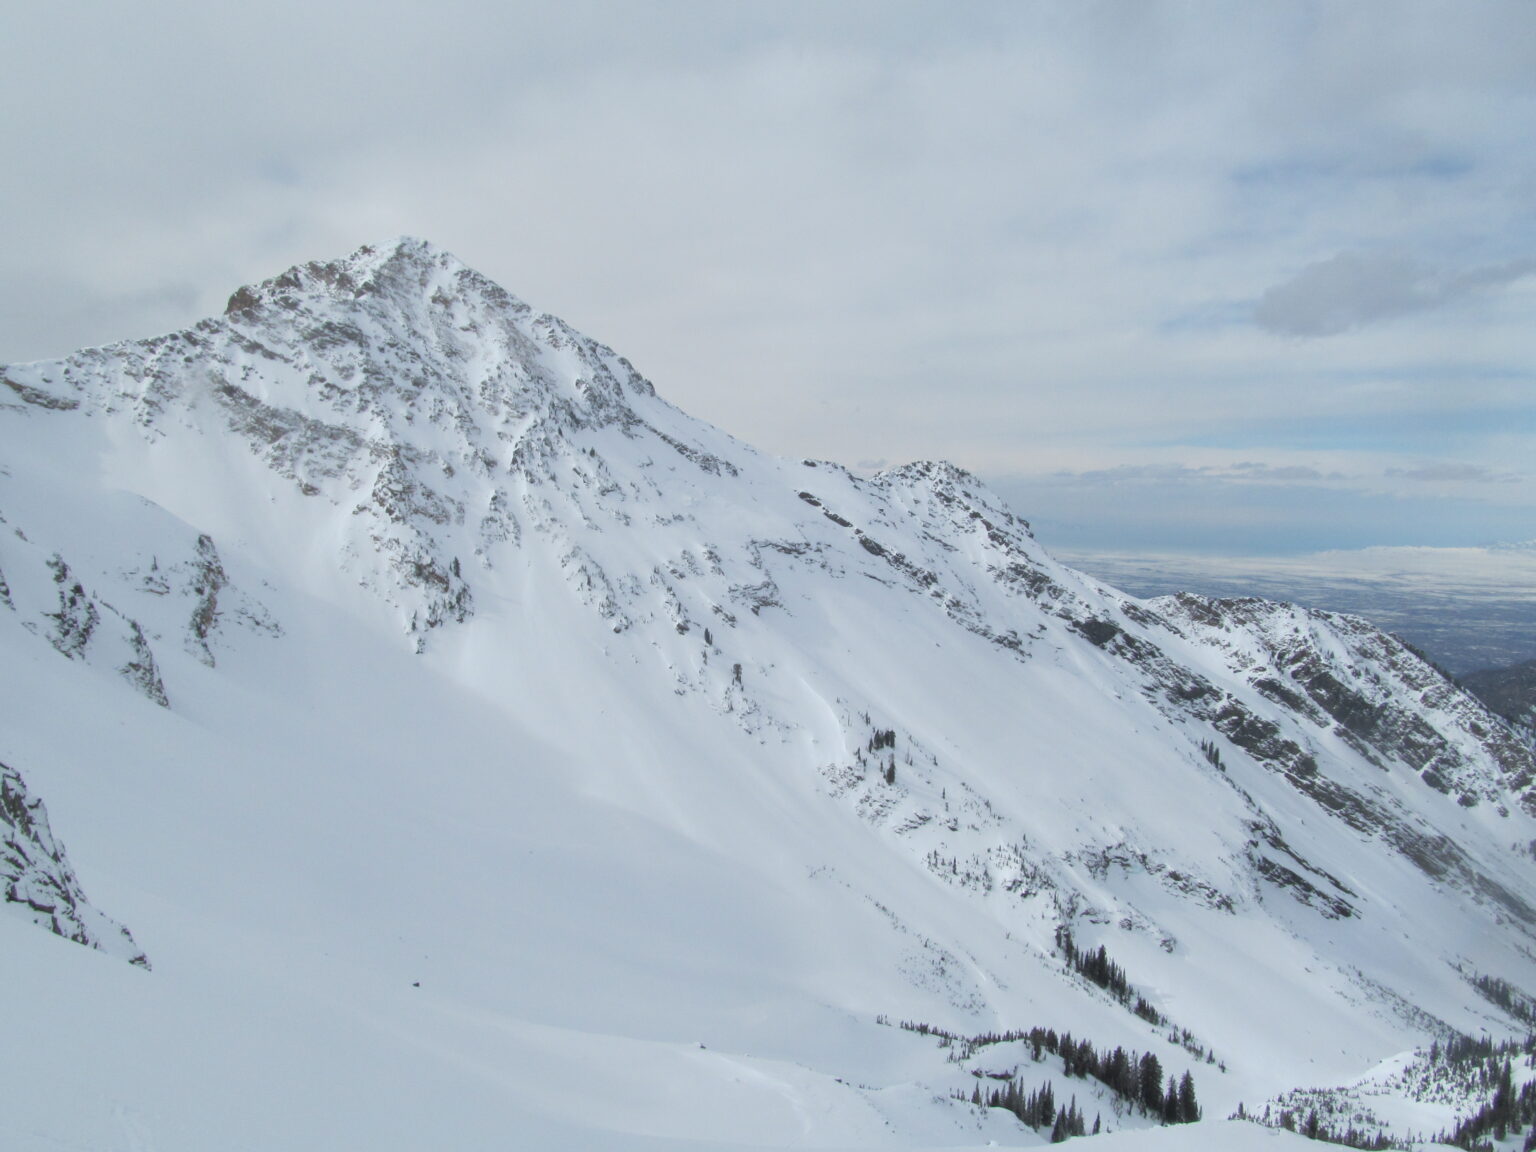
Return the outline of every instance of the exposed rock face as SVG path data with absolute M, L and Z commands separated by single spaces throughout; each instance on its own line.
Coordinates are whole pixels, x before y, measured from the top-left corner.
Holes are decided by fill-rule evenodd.
M 57 611 L 42 613 L 49 624 L 45 636 L 59 653 L 71 659 L 86 660 L 105 650 L 105 661 L 126 680 L 151 700 L 165 708 L 169 704 L 153 653 L 139 624 L 85 590 L 61 556 L 55 554 L 46 562 L 57 590 Z M 110 622 L 108 628 L 102 629 L 104 619 Z
M 0 881 L 4 886 L 6 906 L 59 936 L 127 960 L 147 969 L 150 961 L 137 946 L 128 930 L 97 911 L 87 900 L 67 858 L 63 845 L 54 838 L 43 802 L 29 792 L 18 770 L 0 763 Z
M 0 512 L 0 609 L 15 614 L 25 629 L 45 639 L 62 656 L 116 675 L 161 708 L 171 706 L 155 645 L 174 635 L 183 649 L 212 668 L 215 649 L 223 626 L 275 635 L 282 629 L 259 602 L 230 584 L 213 540 L 205 534 L 174 540 L 163 564 L 153 548 L 138 542 L 119 543 L 121 551 L 103 562 L 93 557 L 91 574 L 85 575 L 60 552 L 43 549 L 35 541 L 49 526 L 34 526 L 27 532 Z

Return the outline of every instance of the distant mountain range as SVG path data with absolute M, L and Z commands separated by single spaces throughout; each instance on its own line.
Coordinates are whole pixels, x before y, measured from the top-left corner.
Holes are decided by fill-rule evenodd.
M 984 485 L 954 465 L 919 461 L 864 479 L 831 462 L 773 459 L 671 407 L 626 360 L 421 241 L 399 240 L 237 290 L 223 315 L 181 332 L 0 370 L 0 679 L 8 915 L 4 932 L 12 1042 L 0 1142 L 10 1147 L 433 1148 L 958 1147 L 1118 1132 L 1113 1148 L 1168 1147 L 1152 1130 L 1178 1123 L 1183 1148 L 1284 1147 L 1252 1120 L 1326 1135 L 1447 1132 L 1495 1098 L 1486 1071 L 1536 1019 L 1536 757 L 1520 733 L 1394 637 L 1359 619 L 1250 597 L 1134 597 L 1057 561 Z

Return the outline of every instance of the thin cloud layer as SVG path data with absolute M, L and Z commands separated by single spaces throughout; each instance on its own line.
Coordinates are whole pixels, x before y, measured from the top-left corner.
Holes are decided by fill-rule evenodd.
M 1481 483 L 1518 484 L 1522 482 L 1522 477 L 1516 473 L 1497 471 L 1477 465 L 1445 462 L 1409 468 L 1389 468 L 1386 475 L 1427 483 L 1462 482 Z

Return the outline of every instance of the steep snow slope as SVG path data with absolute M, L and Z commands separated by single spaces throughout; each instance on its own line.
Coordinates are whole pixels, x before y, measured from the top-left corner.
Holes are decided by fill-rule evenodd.
M 965 1104 L 981 1074 L 1013 1071 L 1111 1129 L 1148 1130 L 1156 1122 L 1024 1040 L 961 1041 L 1038 1026 L 1157 1057 L 1165 1074 L 1190 1072 L 1212 1120 L 1290 1089 L 1355 1079 L 1436 1034 L 1511 1031 L 1520 1022 L 1471 981 L 1536 988 L 1531 750 L 1394 640 L 1354 620 L 1254 601 L 1133 600 L 1055 562 L 982 484 L 951 465 L 919 463 L 863 479 L 833 464 L 773 460 L 668 406 L 627 362 L 419 241 L 402 241 L 237 291 L 225 315 L 182 333 L 3 370 L 0 493 L 0 692 L 15 705 L 0 750 L 47 802 L 87 887 L 156 960 L 144 973 L 7 920 L 7 963 L 32 1028 L 28 1066 L 1 1089 L 0 1130 L 19 1146 L 229 1148 L 597 1146 L 868 1146 L 1042 1141 L 1008 1114 Z M 1119 981 L 1076 964 L 1102 945 Z

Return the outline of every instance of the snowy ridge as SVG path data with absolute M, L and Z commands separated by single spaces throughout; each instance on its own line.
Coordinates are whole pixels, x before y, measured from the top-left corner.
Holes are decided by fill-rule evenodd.
M 1116 1131 L 1158 1126 L 1067 1056 L 972 1039 L 1044 1028 L 1147 1054 L 1197 1089 L 1210 1119 L 1299 1087 L 1348 1080 L 1433 1037 L 1520 1030 L 1520 1014 L 1477 990 L 1479 977 L 1536 990 L 1536 824 L 1531 747 L 1417 656 L 1361 621 L 1254 600 L 1132 599 L 1059 563 L 981 482 L 951 464 L 919 462 L 864 478 L 830 462 L 774 460 L 675 409 L 625 360 L 423 242 L 407 240 L 300 267 L 234 294 L 225 314 L 186 331 L 1 370 L 0 631 L 11 659 L 1 688 L 27 704 L 0 747 L 61 810 L 120 914 L 155 953 L 172 1020 L 210 1011 L 238 1030 L 238 1004 L 331 998 L 312 1023 L 279 1013 L 283 1043 L 351 1066 L 359 1049 L 323 1021 L 360 1013 L 386 1033 L 378 1060 L 478 1068 L 488 1095 L 462 1105 L 458 1146 L 488 1145 L 506 1102 L 552 1148 L 593 1140 L 747 1142 L 732 1116 L 755 1116 L 752 1139 L 788 1146 L 1035 1140 L 1011 1114 L 969 1104 L 977 1076 L 1016 1075 Z M 398 1090 L 400 1069 L 365 1062 L 357 1083 L 392 1100 L 372 1133 L 380 1147 L 422 1147 L 407 1134 L 446 1097 Z M 323 1127 L 278 1130 L 263 1118 L 257 1145 L 323 1146 Z M 609 1101 L 584 1121 L 570 1116 L 575 1068 Z M 694 1112 L 654 1098 L 728 1093 L 731 1105 Z M 139 833 L 116 819 L 156 797 Z M 159 1067 L 189 1076 L 169 1039 Z M 104 745 L 125 767 L 101 772 Z
M 1535 800 L 1530 793 L 1530 762 L 1483 706 L 1395 639 L 1359 619 L 1256 600 L 1218 601 L 1184 595 L 1156 602 L 1163 614 L 1228 654 L 1228 668 L 1245 676 L 1256 689 L 1323 727 L 1330 727 L 1380 768 L 1390 765 L 1414 771 L 1439 792 L 1454 793 L 1467 808 L 1513 790 L 1528 807 Z M 1501 789 L 1475 766 L 1483 756 L 1491 757 Z

